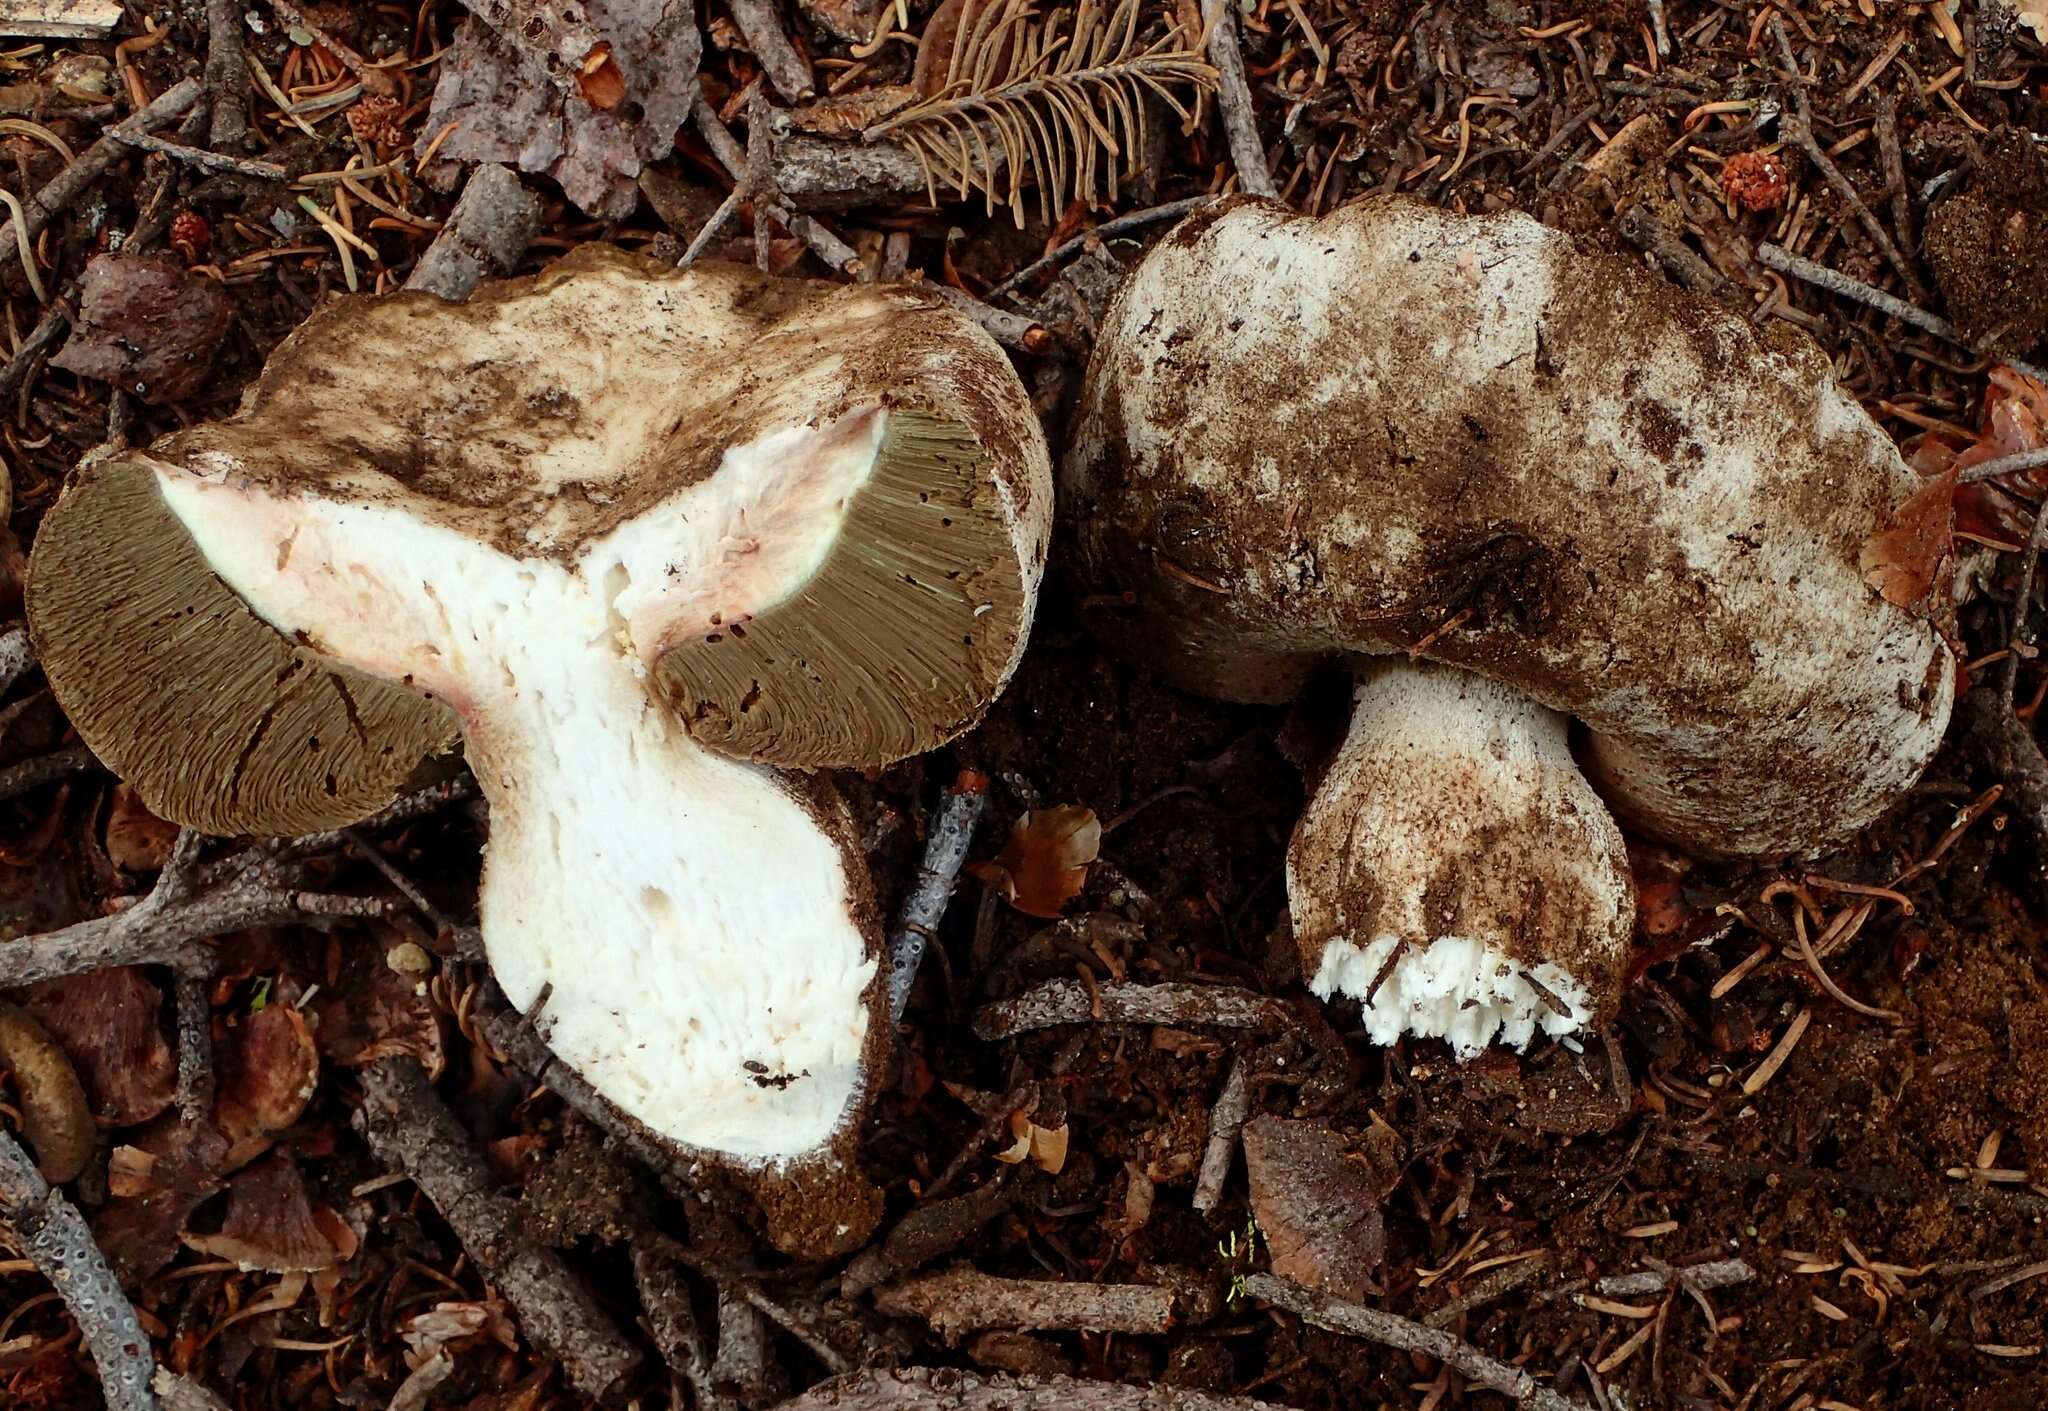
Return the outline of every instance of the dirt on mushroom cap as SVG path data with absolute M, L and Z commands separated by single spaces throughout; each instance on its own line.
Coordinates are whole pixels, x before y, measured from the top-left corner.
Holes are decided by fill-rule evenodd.
M 1098 610 L 1096 625 L 1185 686 L 1246 699 L 1283 699 L 1330 652 L 1408 649 L 1442 628 L 1427 654 L 1512 684 L 1594 727 L 1590 765 L 1609 800 L 1637 823 L 1696 849 L 1744 854 L 1811 849 L 1860 827 L 1918 775 L 1940 739 L 1953 691 L 1951 660 L 1931 625 L 1881 601 L 1857 574 L 1859 548 L 1915 484 L 1887 437 L 1836 387 L 1823 356 L 1803 336 L 1747 323 L 1517 215 L 1467 219 L 1384 198 L 1309 221 L 1254 202 L 1203 211 L 1169 235 L 1130 279 L 1105 323 L 1064 476 L 1080 576 L 1097 593 L 1136 591 L 1139 608 Z

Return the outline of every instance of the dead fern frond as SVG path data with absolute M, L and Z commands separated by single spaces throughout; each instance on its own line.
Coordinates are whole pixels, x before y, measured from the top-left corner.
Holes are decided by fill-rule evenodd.
M 1146 140 L 1146 94 L 1154 94 L 1186 122 L 1193 122 L 1175 88 L 1201 93 L 1214 87 L 1217 73 L 1201 56 L 1200 40 L 1175 23 L 1141 46 L 1140 0 L 1116 0 L 1112 11 L 1099 0 L 1082 0 L 1077 8 L 1040 12 L 1037 0 L 955 0 L 927 25 L 928 44 L 942 19 L 953 21 L 944 75 L 932 75 L 927 97 L 863 131 L 865 141 L 893 141 L 908 147 L 920 161 L 933 204 L 949 188 L 961 199 L 982 191 L 989 214 L 1006 205 L 1022 227 L 1026 184 L 1035 182 L 1042 217 L 1051 223 L 1069 199 L 1115 201 L 1120 181 L 1130 179 Z

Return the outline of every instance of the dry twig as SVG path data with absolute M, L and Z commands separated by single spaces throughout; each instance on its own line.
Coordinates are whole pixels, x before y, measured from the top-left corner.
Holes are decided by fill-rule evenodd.
M 488 273 L 510 274 L 538 232 L 540 216 L 539 202 L 508 167 L 488 163 L 474 170 L 442 230 L 416 265 L 405 286 L 409 289 L 426 291 L 453 302 L 463 300 Z
M 160 154 L 200 168 L 239 175 L 270 182 L 283 182 L 289 175 L 285 168 L 275 163 L 218 153 L 157 137 L 142 131 L 126 131 L 118 127 L 110 130 L 110 135 L 127 146 Z
M 1290 1016 L 1283 1002 L 1242 988 L 1178 983 L 1157 984 L 1105 983 L 1091 986 L 1076 980 L 1054 980 L 1012 999 L 991 1003 L 978 1012 L 973 1026 L 977 1037 L 987 1040 L 1007 1039 L 1032 1030 L 1056 1025 L 1092 1022 L 1130 1024 L 1198 1025 L 1270 1031 L 1285 1028 Z
M 863 1372 L 822 1383 L 782 1405 L 777 1411 L 1285 1411 L 1280 1407 L 1249 1397 L 1210 1394 L 1162 1385 L 1140 1386 L 1064 1377 L 990 1377 L 951 1369 L 901 1368 L 883 1372 Z
M 458 1122 L 441 1101 L 417 1061 L 403 1056 L 379 1059 L 362 1069 L 363 1099 L 356 1120 L 380 1160 L 406 1173 L 433 1203 L 474 1260 L 511 1303 L 527 1336 L 545 1353 L 561 1361 L 572 1384 L 587 1396 L 601 1397 L 639 1362 L 639 1354 L 557 1256 L 528 1242 L 519 1232 L 516 1203 L 498 1194 L 482 1160 Z
M 1057 266 L 1091 246 L 1151 225 L 1175 220 L 1211 203 L 1216 197 L 1205 195 L 1168 203 L 1114 218 L 1062 243 L 1040 258 L 1011 275 L 989 291 L 987 298 L 991 300 L 1009 295 L 1027 281 Z
M 636 1286 L 652 1337 L 673 1377 L 689 1387 L 698 1411 L 729 1411 L 729 1404 L 714 1388 L 710 1366 L 692 1304 L 691 1291 L 675 1262 L 637 1242 L 632 1250 L 632 1266 Z
M 810 67 L 784 33 L 774 7 L 768 0 L 728 0 L 728 8 L 735 24 L 776 90 L 786 101 L 795 102 L 811 94 L 815 87 Z
M 1748 1282 L 1756 1277 L 1756 1271 L 1742 1259 L 1725 1259 L 1684 1266 L 1671 1266 L 1651 1261 L 1655 1267 L 1637 1273 L 1607 1277 L 1599 1280 L 1594 1286 L 1596 1293 L 1612 1297 L 1646 1296 L 1672 1288 L 1686 1286 L 1709 1291 Z
M 1231 0 L 1203 0 L 1203 21 L 1207 34 L 1206 49 L 1217 73 L 1217 105 L 1242 193 L 1272 198 L 1277 194 L 1257 128 L 1256 115 L 1242 55 L 1236 9 Z
M 1198 1212 L 1207 1216 L 1220 1199 L 1249 1109 L 1250 1095 L 1246 1060 L 1240 1056 L 1234 1061 L 1224 1087 L 1211 1112 L 1208 1138 L 1191 1206 Z
M 1339 1300 L 1268 1274 L 1255 1274 L 1246 1279 L 1246 1293 L 1295 1314 L 1315 1326 L 1432 1357 L 1474 1382 L 1499 1392 L 1536 1411 L 1587 1411 L 1583 1404 L 1562 1395 L 1523 1370 L 1487 1356 L 1454 1335 L 1380 1310 Z
M 97 1366 L 109 1411 L 155 1411 L 157 1403 L 150 1386 L 154 1365 L 148 1337 L 77 1207 L 45 1182 L 33 1162 L 9 1133 L 0 1129 L 0 1218 L 12 1229 L 18 1247 L 54 1287 L 72 1313 Z
M 926 849 L 916 877 L 907 892 L 888 944 L 890 1013 L 893 1021 L 901 1021 L 925 949 L 944 916 L 987 801 L 987 782 L 979 773 L 963 770 L 927 821 Z
M 285 852 L 252 847 L 203 874 L 196 865 L 203 836 L 186 829 L 152 891 L 127 909 L 12 943 L 0 950 L 0 984 L 10 987 L 113 966 L 163 964 L 193 974 L 210 973 L 214 957 L 210 949 L 194 948 L 191 942 L 254 926 L 310 922 L 321 918 L 387 916 L 395 910 L 388 899 L 305 891 Z
M 951 1344 L 963 1333 L 983 1329 L 1053 1330 L 1158 1334 L 1173 1326 L 1175 1298 L 1169 1289 L 1141 1284 L 1122 1285 L 998 1278 L 964 1265 L 876 1291 L 875 1306 L 887 1314 L 919 1316 Z
M 764 199 L 749 190 L 748 199 L 756 201 L 758 207 L 793 231 L 831 268 L 850 275 L 858 275 L 862 267 L 858 253 L 813 218 L 793 210 L 787 204 L 771 196 Z M 746 188 L 750 176 L 747 153 L 709 103 L 700 95 L 693 104 L 693 120 L 716 158 L 739 187 Z
M 248 131 L 247 100 L 251 84 L 244 58 L 243 26 L 244 7 L 240 0 L 206 0 L 207 38 L 204 87 L 210 110 L 208 140 L 215 149 L 229 149 L 242 143 Z

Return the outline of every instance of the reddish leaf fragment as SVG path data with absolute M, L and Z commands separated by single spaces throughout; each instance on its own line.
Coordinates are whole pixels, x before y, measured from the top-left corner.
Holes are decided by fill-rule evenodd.
M 1242 1135 L 1252 1204 L 1260 1231 L 1266 1236 L 1274 1273 L 1345 1299 L 1358 1300 L 1375 1291 L 1370 1275 L 1384 1255 L 1384 1222 L 1368 1165 L 1346 1157 L 1339 1137 L 1325 1123 L 1260 1116 L 1246 1125 Z
M 274 1152 L 236 1175 L 230 1185 L 228 1205 L 220 1231 L 206 1235 L 185 1235 L 184 1242 L 198 1251 L 235 1262 L 242 1270 L 278 1273 L 309 1273 L 333 1267 L 342 1256 L 315 1213 L 295 1163 L 281 1152 Z
M 1891 523 L 1871 536 L 1862 547 L 1858 563 L 1864 578 L 1888 602 L 1911 611 L 1925 611 L 1937 604 L 1947 580 L 1946 566 L 1950 559 L 1958 468 L 1952 465 L 1947 472 L 1927 482 L 1896 510 Z
M 274 1003 L 255 1013 L 243 1028 L 223 1069 L 213 1120 L 229 1144 L 223 1171 L 234 1171 L 262 1154 L 303 1112 L 318 1082 L 318 1057 L 303 1017 L 289 1004 Z
M 162 255 L 107 254 L 93 257 L 83 275 L 80 321 L 51 365 L 89 378 L 110 382 L 155 406 L 180 401 L 196 393 L 213 373 L 216 354 L 233 318 L 233 305 L 219 282 L 188 272 L 176 258 Z
M 610 56 L 610 44 L 600 43 L 587 57 L 577 75 L 577 84 L 585 100 L 599 112 L 609 112 L 620 104 L 627 92 L 624 76 Z
M 162 1021 L 163 995 L 159 987 L 137 968 L 128 967 L 79 974 L 39 985 L 30 990 L 27 1005 L 75 1063 L 94 1114 L 113 1128 L 146 1122 L 167 1108 L 175 1096 L 177 1062 Z
M 155 872 L 161 870 L 180 831 L 178 826 L 158 817 L 150 811 L 130 784 L 122 783 L 116 786 L 109 810 L 105 838 L 107 855 L 117 868 L 130 872 Z
M 1026 914 L 1044 918 L 1057 918 L 1065 904 L 1085 887 L 1088 868 L 1098 857 L 1102 826 L 1093 811 L 1082 806 L 1067 805 L 1024 813 L 1017 821 L 1003 850 L 994 861 L 972 865 L 973 875 L 1001 889 L 1014 908 Z
M 228 1148 L 226 1141 L 210 1123 L 165 1119 L 147 1130 L 132 1147 L 116 1148 L 112 1187 L 117 1195 L 94 1220 L 95 1235 L 116 1273 L 128 1284 L 147 1278 L 166 1266 L 180 1249 L 180 1235 L 194 1210 L 221 1189 L 219 1173 Z
M 2048 446 L 2048 386 L 2001 364 L 1990 369 L 1981 426 L 1972 442 L 1960 444 L 1953 438 L 1930 433 L 1913 444 L 1910 464 L 1925 477 L 1950 470 L 1967 471 L 1988 462 Z M 1956 531 L 1995 541 L 2022 544 L 2032 529 L 2032 512 L 2016 495 L 2048 490 L 2048 467 L 2040 467 L 1988 481 L 1961 485 L 1956 493 Z
M 329 1062 L 356 1068 L 381 1058 L 404 1055 L 418 1059 L 431 1079 L 438 1079 L 446 1063 L 440 1020 L 420 976 L 405 969 L 412 951 L 396 928 L 374 928 L 376 943 L 349 946 L 341 973 L 334 983 L 324 986 L 308 1006 L 315 1016 L 318 1051 Z

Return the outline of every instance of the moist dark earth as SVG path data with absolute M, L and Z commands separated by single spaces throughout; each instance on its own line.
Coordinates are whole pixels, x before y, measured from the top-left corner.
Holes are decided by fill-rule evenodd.
M 1643 902 L 1629 986 L 1611 1033 L 1457 1064 L 1439 1044 L 1369 1045 L 1352 1006 L 1309 996 L 1287 930 L 1282 858 L 1304 791 L 1342 724 L 1343 682 L 1324 681 L 1290 708 L 1226 707 L 1172 690 L 1103 651 L 1086 625 L 1109 605 L 1075 592 L 1056 557 L 1031 648 L 1014 683 L 980 727 L 937 755 L 847 779 L 885 914 L 918 868 L 927 814 L 963 768 L 988 776 L 990 807 L 972 857 L 991 859 L 1026 809 L 1077 805 L 1102 822 L 1101 854 L 1059 919 L 1027 917 L 978 876 L 963 876 L 877 1089 L 859 1162 L 886 1204 L 868 1248 L 826 1265 L 776 1255 L 744 1206 L 678 1196 L 489 1045 L 484 971 L 461 950 L 486 821 L 462 798 L 367 842 L 423 896 L 391 919 L 226 936 L 202 995 L 224 1092 L 275 1102 L 273 1075 L 314 1076 L 310 1102 L 264 1132 L 266 1170 L 347 1256 L 309 1277 L 239 1268 L 208 1154 L 178 1119 L 172 975 L 159 966 L 13 993 L 65 1044 L 101 1117 L 96 1156 L 68 1190 L 122 1269 L 156 1357 L 239 1408 L 385 1406 L 435 1345 L 453 1362 L 425 1404 L 477 1409 L 583 1406 L 425 1196 L 374 1157 L 356 1125 L 360 1064 L 381 1053 L 419 1056 L 532 1239 L 558 1250 L 644 1356 L 617 1401 L 668 1405 L 663 1331 L 689 1312 L 714 1351 L 719 1399 L 755 1411 L 849 1366 L 931 1365 L 1250 1395 L 1302 1409 L 1508 1404 L 1430 1358 L 1312 1328 L 1245 1291 L 1274 1255 L 1252 1218 L 1241 1159 L 1206 1217 L 1190 1205 L 1219 1094 L 1242 1062 L 1253 1114 L 1316 1121 L 1382 1217 L 1343 1275 L 1370 1305 L 1428 1321 L 1596 1411 L 1879 1411 L 1880 1407 L 2023 1411 L 2048 1390 L 2048 1005 L 2037 782 L 1958 725 L 1919 787 L 1848 849 L 1781 868 L 1707 864 L 1649 844 L 1631 849 Z M 1389 189 L 1469 212 L 1519 208 L 1819 343 L 1848 387 L 1925 470 L 2040 446 L 2048 408 L 1992 392 L 2003 359 L 2043 359 L 2045 20 L 2034 6 L 1793 5 L 1285 2 L 1241 16 L 1259 138 L 1282 199 L 1306 211 Z M 50 317 L 11 254 L 4 441 L 13 507 L 0 547 L 0 607 L 18 619 L 26 546 L 79 458 L 230 412 L 271 348 L 349 280 L 336 241 L 303 216 L 297 187 L 141 151 L 117 157 L 55 214 L 33 246 L 46 294 L 75 312 L 90 256 L 118 246 L 174 261 L 208 286 L 185 317 L 155 309 L 144 337 L 118 317 Z M 82 752 L 37 674 L 0 705 L 0 900 L 16 937 L 97 915 L 146 891 L 172 835 Z M 464 12 L 434 0 L 419 7 L 312 5 L 303 16 L 354 53 L 412 55 L 394 107 L 294 127 L 259 87 L 240 155 L 319 175 L 367 154 L 403 220 L 356 203 L 355 282 L 366 292 L 400 284 L 451 202 L 410 177 L 436 68 Z M 818 212 L 849 244 L 977 296 L 1100 220 L 1231 187 L 1237 178 L 1211 99 L 1194 131 L 1163 115 L 1132 177 L 1095 207 L 1063 200 L 1057 226 L 972 201 L 893 197 Z M 8 40 L 12 122 L 0 132 L 10 190 L 41 191 L 114 120 L 206 63 L 208 6 L 138 3 L 108 40 Z M 908 1276 L 963 1263 L 993 1276 L 1170 1289 L 1171 1324 L 1147 1334 L 993 1328 L 948 1339 L 878 1295 Z M 1974 684 L 1998 689 L 2041 483 L 2023 475 L 1958 495 L 1953 570 L 1969 586 L 1947 623 Z M 1059 1026 L 996 1042 L 975 1037 L 976 1008 L 1052 979 L 1231 986 L 1277 999 L 1284 1023 Z M 1076 253 L 1005 307 L 1040 325 L 1016 359 L 1057 447 L 1104 296 L 1159 224 Z M 590 220 L 538 176 L 544 219 L 523 270 L 591 239 L 677 255 L 733 185 L 697 129 L 685 127 L 626 218 Z M 0 1240 L 0 1405 L 32 1411 L 103 1404 L 76 1327 L 44 1277 Z M 249 58 L 298 99 L 347 88 L 345 65 L 264 3 L 243 22 Z M 899 42 L 859 56 L 811 11 L 779 5 L 773 17 L 844 93 L 908 80 L 913 50 Z M 760 63 L 723 4 L 702 5 L 705 98 L 741 126 Z M 1893 319 L 1764 265 L 1771 242 L 1953 321 L 1952 336 Z M 826 275 L 788 226 L 748 202 L 706 255 Z M 1601 1295 L 1602 1278 L 1735 1259 L 1754 1276 L 1711 1289 Z M 1783 163 L 1787 187 L 1768 205 L 1723 195 L 1723 164 L 1759 151 Z M 359 892 L 393 885 L 345 847 L 314 859 L 314 883 Z M 678 1262 L 665 1309 L 642 1305 L 632 1269 L 648 1253 Z M 2048 676 L 2025 647 L 2011 699 L 2030 733 Z M 1031 1130 L 1066 1133 L 1064 1160 L 1001 1160 Z M 1779 130 L 1803 91 L 1822 163 Z M 23 1075 L 9 1074 L 0 1118 L 15 1126 Z M 98 377 L 168 368 L 123 390 Z M 1802 926 L 1830 984 L 1799 956 Z

